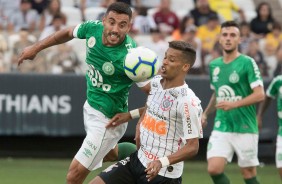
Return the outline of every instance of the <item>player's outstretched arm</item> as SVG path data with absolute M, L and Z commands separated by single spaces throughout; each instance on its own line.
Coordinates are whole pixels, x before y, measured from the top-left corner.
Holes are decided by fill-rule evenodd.
M 74 38 L 73 35 L 73 31 L 74 27 L 69 27 L 56 32 L 52 34 L 46 38 L 42 40 L 37 42 L 34 44 L 30 46 L 25 48 L 18 59 L 18 66 L 24 62 L 24 60 L 33 60 L 37 54 L 38 53 L 43 50 L 47 48 L 52 46 L 61 44 L 66 42 L 69 41 Z

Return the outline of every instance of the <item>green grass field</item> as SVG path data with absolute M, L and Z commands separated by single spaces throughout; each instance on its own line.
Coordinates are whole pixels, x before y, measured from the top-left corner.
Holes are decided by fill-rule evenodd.
M 67 170 L 71 160 L 67 159 L 24 159 L 0 158 L 0 183 L 3 184 L 61 184 L 65 183 L 65 178 Z M 190 162 L 186 162 L 183 177 L 183 184 L 210 184 L 212 183 L 206 171 L 206 162 L 192 161 Z M 280 184 L 279 176 L 274 164 L 270 165 L 266 165 L 262 167 L 258 167 L 258 177 L 261 183 L 262 184 Z M 236 164 L 232 163 L 232 164 L 227 165 L 226 172 L 233 184 L 242 184 L 244 183 L 241 177 L 239 169 Z M 87 183 L 99 173 L 103 169 L 110 163 L 104 165 L 104 167 L 98 170 L 91 173 L 88 177 L 85 183 Z

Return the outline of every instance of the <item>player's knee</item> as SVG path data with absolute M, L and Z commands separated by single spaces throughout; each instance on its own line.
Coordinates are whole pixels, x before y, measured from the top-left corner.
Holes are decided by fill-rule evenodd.
M 211 175 L 218 175 L 222 173 L 224 171 L 215 165 L 213 165 L 209 164 L 207 170 L 210 176 Z
M 248 167 L 244 168 L 241 168 L 241 172 L 243 176 L 243 178 L 252 178 L 256 176 L 257 172 L 256 171 L 256 167 Z

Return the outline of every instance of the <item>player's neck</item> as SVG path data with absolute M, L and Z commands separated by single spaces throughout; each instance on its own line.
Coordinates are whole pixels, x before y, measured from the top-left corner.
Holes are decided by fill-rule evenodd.
M 227 64 L 233 61 L 239 56 L 240 56 L 240 52 L 237 51 L 239 50 L 234 50 L 234 51 L 230 53 L 224 52 L 223 53 L 223 62 Z
M 175 80 L 163 79 L 161 83 L 164 90 L 172 88 L 174 88 L 184 85 L 185 81 L 183 80 Z

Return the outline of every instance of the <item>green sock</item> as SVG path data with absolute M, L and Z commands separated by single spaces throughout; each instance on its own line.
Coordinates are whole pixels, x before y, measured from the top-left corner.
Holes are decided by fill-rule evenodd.
M 137 150 L 136 145 L 129 142 L 122 142 L 124 143 L 119 143 L 118 146 L 118 161 L 122 160 L 129 156 L 129 155 Z
M 254 178 L 244 179 L 246 184 L 259 184 L 259 183 L 256 177 L 252 177 Z
M 213 179 L 214 184 L 230 184 L 230 182 L 227 176 L 223 173 L 216 175 L 211 175 L 212 181 Z

